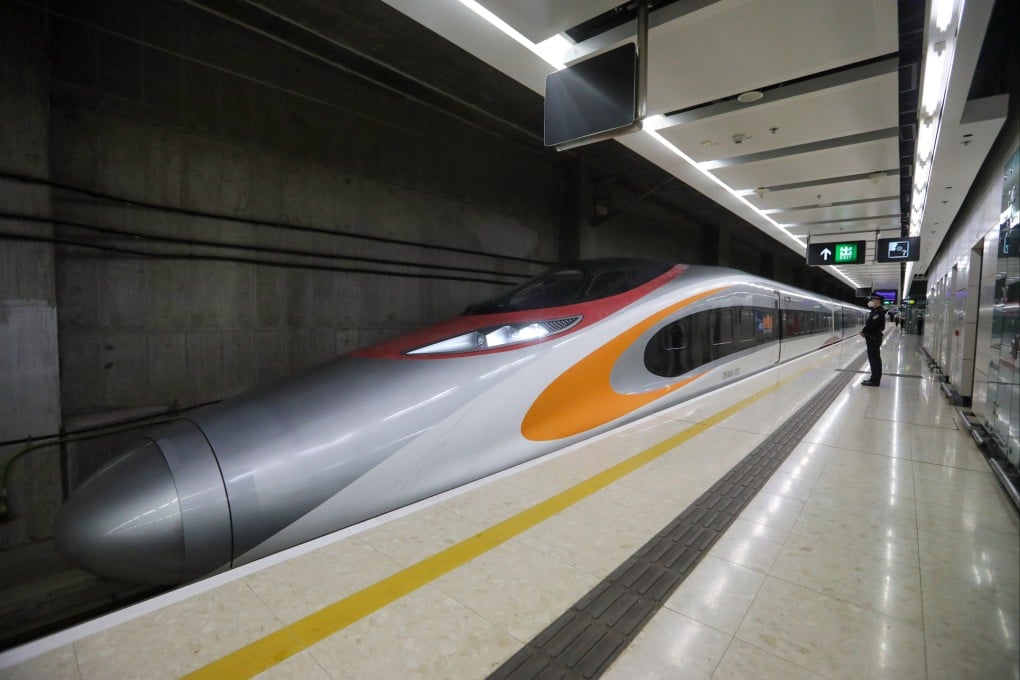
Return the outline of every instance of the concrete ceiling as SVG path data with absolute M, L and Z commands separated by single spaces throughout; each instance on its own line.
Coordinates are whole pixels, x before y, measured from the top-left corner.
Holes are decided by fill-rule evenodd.
M 826 268 L 848 286 L 901 289 L 903 264 L 875 264 L 876 238 L 900 236 L 908 218 L 919 67 L 925 36 L 933 18 L 920 0 L 770 0 L 652 0 L 649 19 L 647 114 L 646 128 L 618 138 L 619 142 L 736 214 L 801 256 L 808 241 L 867 240 L 867 264 Z M 383 0 L 388 4 L 542 96 L 550 71 L 635 39 L 634 1 L 595 0 Z M 967 0 L 959 29 L 921 233 L 922 254 L 913 271 L 922 274 L 931 263 L 1004 120 L 1007 106 L 1004 96 L 967 101 L 994 0 Z M 516 39 L 481 16 L 487 12 L 518 32 Z M 765 97 L 745 105 L 736 98 L 749 90 L 762 92 Z M 905 33 L 903 19 L 913 5 L 917 29 Z

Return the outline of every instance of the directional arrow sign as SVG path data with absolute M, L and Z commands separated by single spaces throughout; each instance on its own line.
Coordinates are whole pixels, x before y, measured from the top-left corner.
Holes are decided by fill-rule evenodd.
M 845 241 L 847 242 L 810 243 L 807 248 L 807 264 L 811 266 L 859 264 L 865 263 L 866 241 Z

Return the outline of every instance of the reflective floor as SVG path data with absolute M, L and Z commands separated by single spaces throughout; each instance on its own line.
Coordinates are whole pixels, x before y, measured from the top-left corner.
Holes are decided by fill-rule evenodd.
M 207 580 L 88 626 L 0 655 L 0 678 L 150 678 L 252 676 L 267 678 L 484 678 L 534 638 L 716 481 L 864 349 L 856 339 L 666 411 L 527 466 L 260 564 Z M 610 678 L 1020 678 L 1020 572 L 1017 516 L 926 369 L 917 338 L 893 331 L 882 348 L 887 372 L 926 377 L 887 377 L 876 390 L 854 379 L 742 514 L 607 671 Z M 750 397 L 750 402 L 724 419 L 717 414 Z

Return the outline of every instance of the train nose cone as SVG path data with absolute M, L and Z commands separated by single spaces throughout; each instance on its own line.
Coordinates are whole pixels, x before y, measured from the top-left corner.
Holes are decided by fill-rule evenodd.
M 87 570 L 105 578 L 136 583 L 175 584 L 181 581 L 184 564 L 184 535 L 181 509 L 174 478 L 160 449 L 154 442 L 148 441 L 114 460 L 79 487 L 59 512 L 55 528 L 56 545 L 70 560 Z

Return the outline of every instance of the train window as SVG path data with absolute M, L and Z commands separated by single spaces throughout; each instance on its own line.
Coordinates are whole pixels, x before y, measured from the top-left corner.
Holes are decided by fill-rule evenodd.
M 795 314 L 793 310 L 782 310 L 782 333 L 784 337 L 791 337 L 797 334 L 798 327 L 795 323 Z
M 687 344 L 686 319 L 673 323 L 664 328 L 661 334 L 662 339 L 661 344 L 664 350 L 669 351 L 674 351 L 687 349 Z
M 731 343 L 733 339 L 733 333 L 732 308 L 711 309 L 712 345 L 719 345 Z
M 626 290 L 630 276 L 630 272 L 626 270 L 613 270 L 596 273 L 587 287 L 586 297 L 590 297 L 595 298 L 608 296 Z
M 761 340 L 767 339 L 773 337 L 775 333 L 775 314 L 772 310 L 757 309 L 754 311 L 755 321 L 755 335 Z
M 738 316 L 738 320 L 735 329 L 735 333 L 737 341 L 752 341 L 755 337 L 756 322 L 755 318 L 756 312 L 752 308 L 746 307 L 740 307 L 735 312 Z
M 504 294 L 467 308 L 464 314 L 488 314 L 527 310 L 575 304 L 619 294 L 640 286 L 672 269 L 671 264 L 635 259 L 614 258 L 579 262 L 573 265 L 554 268 Z
M 674 377 L 693 370 L 714 360 L 748 349 L 732 342 L 733 337 L 742 338 L 744 320 L 749 321 L 755 343 L 760 345 L 775 341 L 776 313 L 774 309 L 758 307 L 734 307 L 697 312 L 665 326 L 652 336 L 644 350 L 644 363 L 650 373 L 664 377 Z M 718 342 L 720 330 L 730 328 L 729 340 L 723 343 Z
M 579 270 L 564 269 L 551 272 L 547 275 L 534 280 L 505 298 L 505 307 L 517 309 L 535 307 L 555 306 L 558 301 L 575 299 L 580 295 L 584 281 L 584 274 Z
M 666 377 L 673 377 L 690 370 L 694 367 L 688 343 L 691 322 L 687 316 L 666 326 L 656 333 L 645 347 L 644 360 L 646 368 L 653 374 Z

